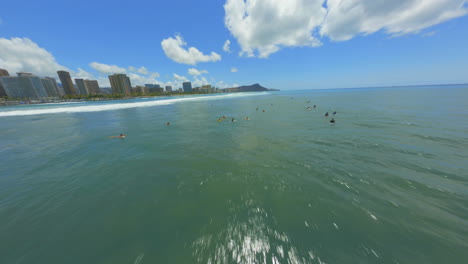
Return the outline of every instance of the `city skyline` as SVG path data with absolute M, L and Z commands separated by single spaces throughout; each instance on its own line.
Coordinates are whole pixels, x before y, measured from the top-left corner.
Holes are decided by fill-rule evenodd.
M 268 0 L 227 0 L 218 4 L 198 3 L 180 0 L 162 3 L 146 1 L 124 8 L 106 1 L 97 3 L 85 1 L 73 4 L 50 1 L 39 4 L 26 0 L 21 9 L 13 2 L 3 3 L 3 10 L 9 10 L 8 14 L 0 11 L 0 67 L 15 72 L 33 72 L 39 76 L 51 76 L 53 72 L 61 70 L 70 72 L 71 78 L 97 80 L 102 87 L 110 87 L 108 76 L 117 73 L 126 74 L 136 86 L 151 83 L 179 88 L 183 82 L 190 81 L 194 87 L 210 84 L 222 88 L 261 82 L 266 87 L 284 90 L 455 83 L 468 83 L 468 33 L 467 0 L 449 0 L 407 1 L 403 4 L 395 1 L 340 1 L 294 0 L 283 2 Z M 58 5 L 70 11 L 66 16 L 57 10 Z M 162 10 L 157 17 L 153 16 L 153 9 Z M 82 10 L 87 10 L 87 18 L 82 20 Z M 44 15 L 52 19 L 43 19 Z
M 8 70 L 0 68 L 0 97 L 6 97 L 11 99 L 28 98 L 58 98 L 66 96 L 84 96 L 85 99 L 89 95 L 109 94 L 130 96 L 133 95 L 153 95 L 173 92 L 172 86 L 166 86 L 164 90 L 159 84 L 149 84 L 132 86 L 130 78 L 126 74 L 116 73 L 108 76 L 111 87 L 104 87 L 110 91 L 105 92 L 100 88 L 97 80 L 93 80 L 76 78 L 74 84 L 69 72 L 65 71 L 56 71 L 60 81 L 60 87 L 55 78 L 47 76 L 38 76 L 33 73 L 27 72 L 16 72 L 17 76 L 10 75 Z M 184 88 L 180 87 L 175 92 L 179 93 L 181 92 L 190 93 L 193 91 L 198 93 L 202 92 L 209 93 L 220 92 L 223 91 L 210 85 L 204 85 L 200 87 L 195 87 L 192 91 L 192 85 L 189 81 L 182 84 Z

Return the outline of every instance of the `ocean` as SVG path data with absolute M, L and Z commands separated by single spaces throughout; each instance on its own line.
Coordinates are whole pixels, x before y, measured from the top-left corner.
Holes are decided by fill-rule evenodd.
M 468 255 L 468 85 L 290 91 L 131 99 L 113 101 L 11 106 L 0 108 L 0 264 L 36 263 L 59 264 L 233 263 L 466 263 Z M 128 135 L 123 139 L 109 137 L 121 134 Z

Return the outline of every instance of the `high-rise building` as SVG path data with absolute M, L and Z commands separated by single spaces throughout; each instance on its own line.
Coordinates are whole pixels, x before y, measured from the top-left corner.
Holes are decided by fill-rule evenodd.
M 191 82 L 183 82 L 183 88 L 184 92 L 192 92 L 192 86 Z
M 165 89 L 166 87 L 166 92 L 172 92 L 172 86 L 166 86 Z
M 89 94 L 100 94 L 101 92 L 99 87 L 98 82 L 97 80 L 84 80 L 85 85 Z
M 11 76 L 7 76 L 9 77 L 0 77 L 0 83 L 5 91 L 6 95 L 10 98 L 36 98 L 37 96 L 32 87 L 24 86 L 24 83 L 17 77 Z M 27 89 L 30 88 L 32 89 Z
M 4 97 L 7 96 L 6 92 L 1 83 L 0 81 L 0 97 Z M 9 76 L 9 75 L 8 71 L 4 69 L 0 69 L 0 77 L 3 76 Z
M 126 74 L 115 74 L 109 76 L 109 80 L 114 94 L 127 94 L 127 95 L 131 93 L 131 87 L 132 89 L 131 83 L 129 77 L 128 78 Z
M 9 73 L 6 69 L 0 69 L 0 76 L 10 76 Z
M 75 89 L 70 75 L 69 72 L 63 71 L 57 71 L 57 73 L 59 77 L 66 95 L 73 95 L 77 94 Z
M 43 78 L 46 79 L 50 80 L 50 82 L 53 86 L 56 91 L 57 91 L 59 97 L 60 96 L 64 96 L 65 94 L 64 90 L 63 89 L 63 88 L 58 86 L 57 83 L 56 79 L 51 77 L 47 77 Z
M 79 94 L 84 95 L 90 94 L 89 93 L 85 84 L 85 83 L 84 79 L 75 79 L 75 82 L 78 89 Z
M 20 77 L 27 77 L 34 76 L 32 73 L 26 72 L 17 72 L 17 76 Z
M 41 81 L 47 93 L 47 97 L 60 97 L 60 95 L 57 89 L 56 88 L 56 82 L 54 86 L 55 79 L 53 80 L 52 80 L 49 78 L 42 78 Z
M 3 88 L 6 95 L 11 98 L 35 98 L 48 97 L 46 90 L 44 87 L 40 78 L 36 76 L 20 76 L 16 77 L 12 76 L 4 76 L 0 78 L 0 83 Z

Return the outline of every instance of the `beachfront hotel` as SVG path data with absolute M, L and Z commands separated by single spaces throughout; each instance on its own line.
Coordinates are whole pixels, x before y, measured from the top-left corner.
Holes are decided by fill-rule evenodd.
M 125 74 L 114 74 L 109 76 L 108 75 L 112 90 L 113 94 L 124 94 L 129 95 L 131 92 L 132 87 L 131 85 L 130 78 Z
M 59 77 L 63 87 L 66 95 L 75 95 L 77 94 L 75 89 L 69 72 L 63 71 L 57 71 L 57 73 Z
M 183 88 L 184 92 L 192 92 L 192 86 L 191 82 L 183 82 Z

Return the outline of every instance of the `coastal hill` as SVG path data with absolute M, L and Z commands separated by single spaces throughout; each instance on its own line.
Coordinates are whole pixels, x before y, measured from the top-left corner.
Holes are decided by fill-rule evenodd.
M 242 86 L 230 88 L 224 89 L 228 92 L 249 92 L 268 91 L 280 91 L 276 89 L 269 89 L 264 87 L 257 83 L 258 84 L 255 84 L 247 86 Z

